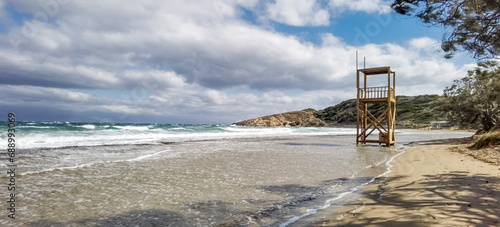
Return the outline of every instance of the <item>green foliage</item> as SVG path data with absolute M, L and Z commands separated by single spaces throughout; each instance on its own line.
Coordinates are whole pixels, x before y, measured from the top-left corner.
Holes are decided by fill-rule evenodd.
M 391 6 L 398 13 L 404 15 L 415 16 L 421 19 L 425 23 L 444 26 L 448 31 L 443 38 L 442 48 L 446 53 L 445 57 L 451 58 L 456 50 L 460 47 L 472 54 L 477 59 L 494 58 L 500 56 L 500 1 L 496 0 L 395 0 Z
M 443 108 L 445 101 L 442 96 L 434 95 L 423 95 L 419 96 L 397 96 L 396 115 L 396 123 L 402 127 L 424 127 L 429 125 L 431 121 L 446 119 L 446 113 Z M 316 112 L 317 117 L 330 124 L 339 124 L 343 125 L 356 124 L 356 99 L 351 99 L 342 102 L 339 104 Z M 387 108 L 386 105 L 378 104 L 372 104 L 367 107 L 371 113 L 376 116 L 380 115 Z
M 356 100 L 351 99 L 344 101 L 337 105 L 329 107 L 323 110 L 316 112 L 316 116 L 324 121 L 328 123 L 345 124 L 351 124 L 356 121 Z
M 447 97 L 448 105 L 446 105 L 446 110 L 450 111 L 449 120 L 457 122 L 463 127 L 470 127 L 480 129 L 487 131 L 500 127 L 499 123 L 500 117 L 500 69 L 498 62 L 492 61 L 482 63 L 478 63 L 479 67 L 474 70 L 469 71 L 467 76 L 459 80 L 455 80 L 454 84 L 444 90 L 445 97 Z

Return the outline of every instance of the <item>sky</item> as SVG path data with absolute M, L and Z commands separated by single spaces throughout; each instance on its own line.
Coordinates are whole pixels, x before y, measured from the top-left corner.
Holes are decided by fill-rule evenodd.
M 228 124 L 242 120 L 272 114 L 309 108 L 322 109 L 356 97 L 356 50 L 359 56 L 359 67 L 363 67 L 363 56 L 367 67 L 390 66 L 396 73 L 396 95 L 442 94 L 443 89 L 466 75 L 467 70 L 474 68 L 475 62 L 464 53 L 460 53 L 452 59 L 445 59 L 439 45 L 445 31 L 439 27 L 430 27 L 414 18 L 398 15 L 389 8 L 391 1 L 381 0 L 140 0 L 129 1 L 113 0 L 0 0 L 0 113 L 15 112 L 19 121 L 57 121 L 90 122 Z

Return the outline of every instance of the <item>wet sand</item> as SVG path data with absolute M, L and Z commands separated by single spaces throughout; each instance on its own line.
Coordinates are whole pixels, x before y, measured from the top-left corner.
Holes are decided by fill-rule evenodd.
M 313 222 L 315 226 L 469 226 L 500 226 L 500 166 L 483 162 L 466 155 L 451 151 L 450 148 L 460 145 L 451 144 L 447 141 L 429 143 L 412 148 L 397 157 L 393 163 L 392 172 L 369 185 L 361 192 L 362 197 L 346 206 L 339 206 L 336 212 Z

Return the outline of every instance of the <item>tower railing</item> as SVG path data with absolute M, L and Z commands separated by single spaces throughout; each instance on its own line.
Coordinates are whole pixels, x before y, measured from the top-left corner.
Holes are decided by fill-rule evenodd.
M 359 88 L 358 92 L 360 95 L 360 99 L 375 99 L 388 98 L 389 96 L 388 94 L 390 90 L 390 98 L 395 98 L 395 89 L 391 87 L 383 86 L 379 86 L 381 87 L 370 87 L 366 88 L 366 90 L 363 88 Z

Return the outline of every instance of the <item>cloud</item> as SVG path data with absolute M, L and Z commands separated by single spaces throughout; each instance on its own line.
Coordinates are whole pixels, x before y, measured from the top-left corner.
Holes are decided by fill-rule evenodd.
M 120 16 L 114 18 L 102 9 L 91 10 L 82 5 L 78 6 L 69 4 L 65 6 L 70 12 L 74 6 L 80 9 L 73 14 L 63 15 L 57 21 L 58 26 L 42 23 L 38 28 L 37 36 L 29 41 L 20 45 L 22 48 L 18 57 L 27 59 L 29 65 L 25 68 L 18 65 L 5 65 L 5 67 L 23 69 L 15 75 L 24 74 L 12 83 L 19 84 L 24 81 L 33 85 L 82 88 L 93 85 L 97 88 L 113 86 L 115 81 L 98 81 L 119 76 L 115 74 L 127 67 L 137 68 L 166 67 L 185 77 L 186 81 L 217 89 L 239 86 L 243 84 L 255 89 L 300 88 L 308 84 L 305 89 L 315 89 L 329 73 L 329 66 L 316 59 L 317 47 L 303 44 L 295 37 L 272 32 L 247 24 L 236 18 L 223 18 L 227 15 L 204 15 L 200 13 L 195 14 L 186 9 L 192 9 L 197 12 L 201 8 L 187 5 L 185 9 L 173 10 L 168 7 L 164 12 L 158 8 L 149 13 L 147 19 L 140 16 L 127 19 Z M 214 23 L 207 27 L 207 18 L 214 18 Z M 50 64 L 56 62 L 63 68 L 57 69 Z M 139 13 L 145 7 L 135 6 Z M 128 12 L 131 6 L 127 6 L 124 10 L 115 10 Z M 134 24 L 136 20 L 142 21 L 141 26 Z M 45 40 L 60 40 L 63 42 L 50 42 Z M 87 21 L 81 20 L 84 16 L 88 16 Z M 99 71 L 93 74 L 92 70 Z M 72 73 L 67 72 L 72 69 Z
M 294 26 L 328 26 L 330 23 L 330 19 L 337 16 L 343 12 L 347 11 L 385 14 L 391 12 L 390 1 L 378 0 L 329 0 L 325 5 L 325 1 L 314 0 L 277 0 L 266 3 L 263 15 L 265 19 L 284 24 Z
M 256 117 L 262 114 L 269 114 L 313 107 L 318 108 L 315 103 L 320 99 L 329 103 L 340 100 L 334 99 L 336 91 L 324 91 L 306 92 L 293 95 L 287 95 L 280 91 L 271 91 L 259 94 L 241 93 L 229 95 L 223 92 L 193 85 L 157 93 L 144 95 L 134 95 L 134 91 L 127 91 L 116 97 L 106 97 L 58 88 L 50 88 L 31 86 L 22 86 L 0 85 L 0 89 L 6 94 L 0 102 L 1 110 L 6 112 L 10 111 L 18 113 L 22 120 L 32 120 L 39 115 L 44 115 L 48 111 L 57 117 L 46 119 L 63 121 L 76 119 L 69 118 L 57 119 L 61 116 L 79 116 L 78 121 L 108 121 L 109 117 L 115 121 L 124 122 L 140 118 L 168 123 L 184 123 L 188 120 L 192 123 L 230 123 L 248 118 Z M 183 119 L 184 121 L 175 121 L 175 119 Z
M 46 87 L 77 88 L 98 88 L 103 89 L 116 86 L 120 81 L 114 74 L 109 72 L 104 69 L 86 65 L 72 65 L 63 59 L 57 58 L 50 56 L 41 56 L 37 53 L 17 53 L 6 50 L 0 53 L 0 68 L 3 69 L 0 77 L 4 84 L 19 85 L 32 85 Z
M 319 45 L 306 42 L 293 35 L 285 34 L 242 19 L 246 11 L 259 10 L 259 1 L 181 1 L 135 1 L 125 4 L 120 1 L 65 1 L 51 10 L 27 0 L 9 1 L 17 12 L 27 14 L 46 13 L 48 20 L 27 20 L 20 24 L 9 24 L 6 33 L 0 33 L 0 86 L 4 95 L 2 105 L 35 113 L 37 109 L 58 110 L 60 116 L 79 116 L 88 120 L 111 119 L 118 121 L 126 121 L 146 115 L 152 120 L 166 122 L 177 120 L 201 123 L 228 123 L 265 114 L 308 108 L 323 108 L 355 96 L 355 50 L 368 59 L 367 67 L 389 65 L 397 72 L 397 94 L 410 95 L 428 93 L 439 93 L 465 70 L 429 51 L 438 41 L 426 37 L 409 40 L 405 45 L 387 44 L 352 46 L 330 33 L 323 33 Z M 281 0 L 268 4 L 266 10 L 274 19 L 299 26 L 315 26 L 328 23 L 328 13 L 315 1 L 302 1 L 286 5 Z M 349 10 L 361 1 L 331 3 Z M 19 45 L 13 47 L 8 37 L 13 34 L 22 38 Z M 31 26 L 35 26 L 29 35 L 23 34 Z M 383 5 L 383 1 L 375 1 L 377 6 Z M 93 113 L 92 119 L 86 116 Z
M 392 1 L 376 0 L 330 0 L 329 5 L 331 9 L 337 12 L 352 11 L 360 11 L 370 13 L 379 13 L 383 14 L 388 13 L 391 11 L 390 5 Z
M 67 90 L 54 88 L 49 88 L 33 86 L 17 86 L 1 85 L 3 91 L 7 94 L 5 98 L 0 101 L 4 105 L 11 103 L 25 104 L 42 102 L 45 100 L 49 100 L 52 102 L 63 103 L 86 102 L 91 99 L 91 95 L 86 94 L 77 92 L 72 92 Z
M 322 8 L 320 4 L 315 0 L 277 0 L 273 3 L 269 3 L 267 6 L 267 12 L 270 19 L 277 22 L 294 26 L 322 26 L 329 25 L 329 20 L 330 16 L 328 11 Z

